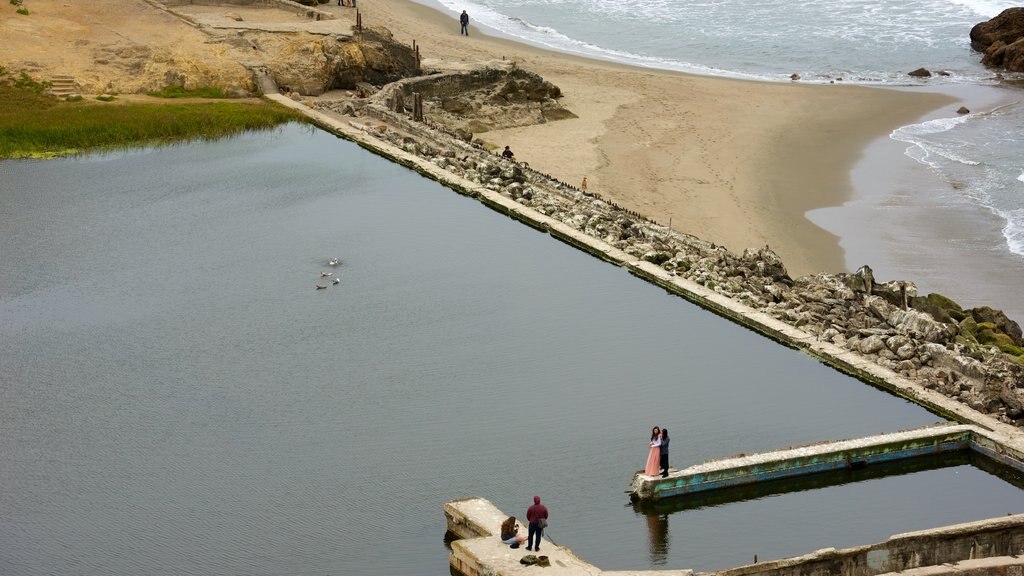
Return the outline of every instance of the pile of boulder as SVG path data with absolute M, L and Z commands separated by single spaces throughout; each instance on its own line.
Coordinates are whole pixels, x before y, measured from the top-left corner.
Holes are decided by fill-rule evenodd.
M 971 29 L 970 36 L 972 49 L 983 53 L 982 64 L 995 67 L 1000 67 L 1012 72 L 1024 72 L 1024 7 L 1014 7 L 1005 10 L 993 19 L 978 24 Z
M 737 254 L 713 243 L 669 229 L 594 195 L 489 152 L 480 142 L 470 143 L 436 129 L 376 104 L 360 109 L 385 122 L 367 129 L 374 135 L 459 177 L 500 194 L 657 266 L 675 276 L 685 278 L 845 349 L 1004 422 L 1024 426 L 1024 343 L 1020 326 L 999 311 L 986 307 L 964 309 L 941 294 L 918 295 L 914 283 L 906 281 L 877 282 L 867 265 L 854 274 L 816 274 L 791 279 L 780 257 L 767 246 Z

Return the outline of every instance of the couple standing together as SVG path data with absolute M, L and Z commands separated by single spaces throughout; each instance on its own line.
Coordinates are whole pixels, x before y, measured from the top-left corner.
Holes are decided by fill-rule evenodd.
M 656 425 L 652 430 L 651 438 L 649 444 L 649 453 L 644 472 L 646 476 L 655 476 L 659 475 L 659 470 L 662 477 L 668 477 L 669 457 L 669 445 L 670 441 L 667 429 L 661 429 Z

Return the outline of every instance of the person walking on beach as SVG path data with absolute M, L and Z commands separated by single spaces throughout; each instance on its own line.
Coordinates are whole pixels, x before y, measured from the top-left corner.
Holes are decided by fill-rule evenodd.
M 668 476 L 669 460 L 669 445 L 670 441 L 667 428 L 661 428 L 661 442 L 659 447 L 660 455 L 660 466 L 663 478 Z
M 657 476 L 659 473 L 661 436 L 661 432 L 659 426 L 653 427 L 651 437 L 649 443 L 649 449 L 648 456 L 644 470 L 644 474 L 648 476 Z
M 468 31 L 469 17 L 467 11 L 463 10 L 460 16 L 461 31 L 460 34 L 468 36 Z
M 501 154 L 501 156 L 506 159 L 511 160 L 512 160 L 514 156 L 514 154 L 510 149 L 510 148 L 507 144 Z
M 534 504 L 528 508 L 527 512 L 528 528 L 528 544 L 526 550 L 535 551 L 539 551 L 543 530 L 547 526 L 548 512 L 547 508 L 541 504 L 541 500 L 539 496 L 534 496 Z
M 584 192 L 588 191 L 587 190 L 587 178 L 585 175 L 582 179 L 581 186 L 581 190 Z

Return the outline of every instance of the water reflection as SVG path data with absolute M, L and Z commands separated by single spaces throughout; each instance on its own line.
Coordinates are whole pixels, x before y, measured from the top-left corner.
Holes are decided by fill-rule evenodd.
M 669 522 L 667 514 L 648 514 L 647 519 L 649 546 L 649 555 L 650 563 L 655 566 L 665 566 L 668 556 L 669 540 L 668 536 Z

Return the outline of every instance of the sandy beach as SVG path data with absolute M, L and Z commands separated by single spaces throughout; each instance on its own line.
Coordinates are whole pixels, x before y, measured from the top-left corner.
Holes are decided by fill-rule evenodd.
M 565 94 L 564 104 L 580 118 L 477 135 L 495 145 L 511 145 L 518 159 L 573 184 L 588 176 L 588 189 L 678 230 L 721 244 L 734 251 L 768 245 L 782 256 L 792 276 L 845 269 L 843 254 L 836 237 L 805 219 L 807 210 L 840 204 L 851 192 L 849 173 L 864 146 L 940 107 L 952 105 L 953 98 L 937 94 L 840 85 L 777 84 L 697 76 L 625 66 L 557 53 L 487 35 L 471 25 L 470 37 L 459 36 L 457 16 L 402 0 L 376 0 L 359 4 L 366 25 L 390 28 L 397 40 L 420 44 L 426 67 L 450 68 L 477 61 L 511 59 L 560 86 Z
M 791 276 L 846 269 L 839 239 L 804 218 L 808 210 L 840 204 L 851 193 L 850 170 L 868 143 L 943 106 L 953 106 L 954 98 L 933 93 L 898 91 L 858 86 L 752 82 L 638 68 L 548 51 L 483 33 L 471 23 L 469 36 L 460 36 L 457 15 L 405 0 L 368 0 L 359 4 L 365 26 L 388 28 L 398 41 L 419 44 L 426 69 L 459 69 L 494 60 L 512 60 L 561 87 L 564 105 L 579 118 L 476 135 L 494 146 L 511 145 L 517 159 L 572 184 L 587 176 L 589 190 L 657 221 L 737 251 L 768 245 L 783 257 Z M 32 7 L 38 18 L 0 21 L 0 33 L 15 40 L 0 50 L 0 63 L 32 61 L 42 72 L 69 73 L 90 70 L 89 52 L 76 47 L 123 41 L 160 46 L 174 54 L 203 54 L 192 58 L 229 58 L 223 47 L 202 44 L 202 33 L 140 0 L 99 0 L 82 5 L 40 0 Z M 345 31 L 354 23 L 355 10 L 330 3 L 319 7 L 338 14 L 339 20 L 312 23 L 319 26 L 330 23 Z M 248 73 L 241 66 L 223 67 L 229 76 Z M 301 17 L 275 10 L 301 23 Z M 255 8 L 232 7 L 239 11 L 259 11 Z

